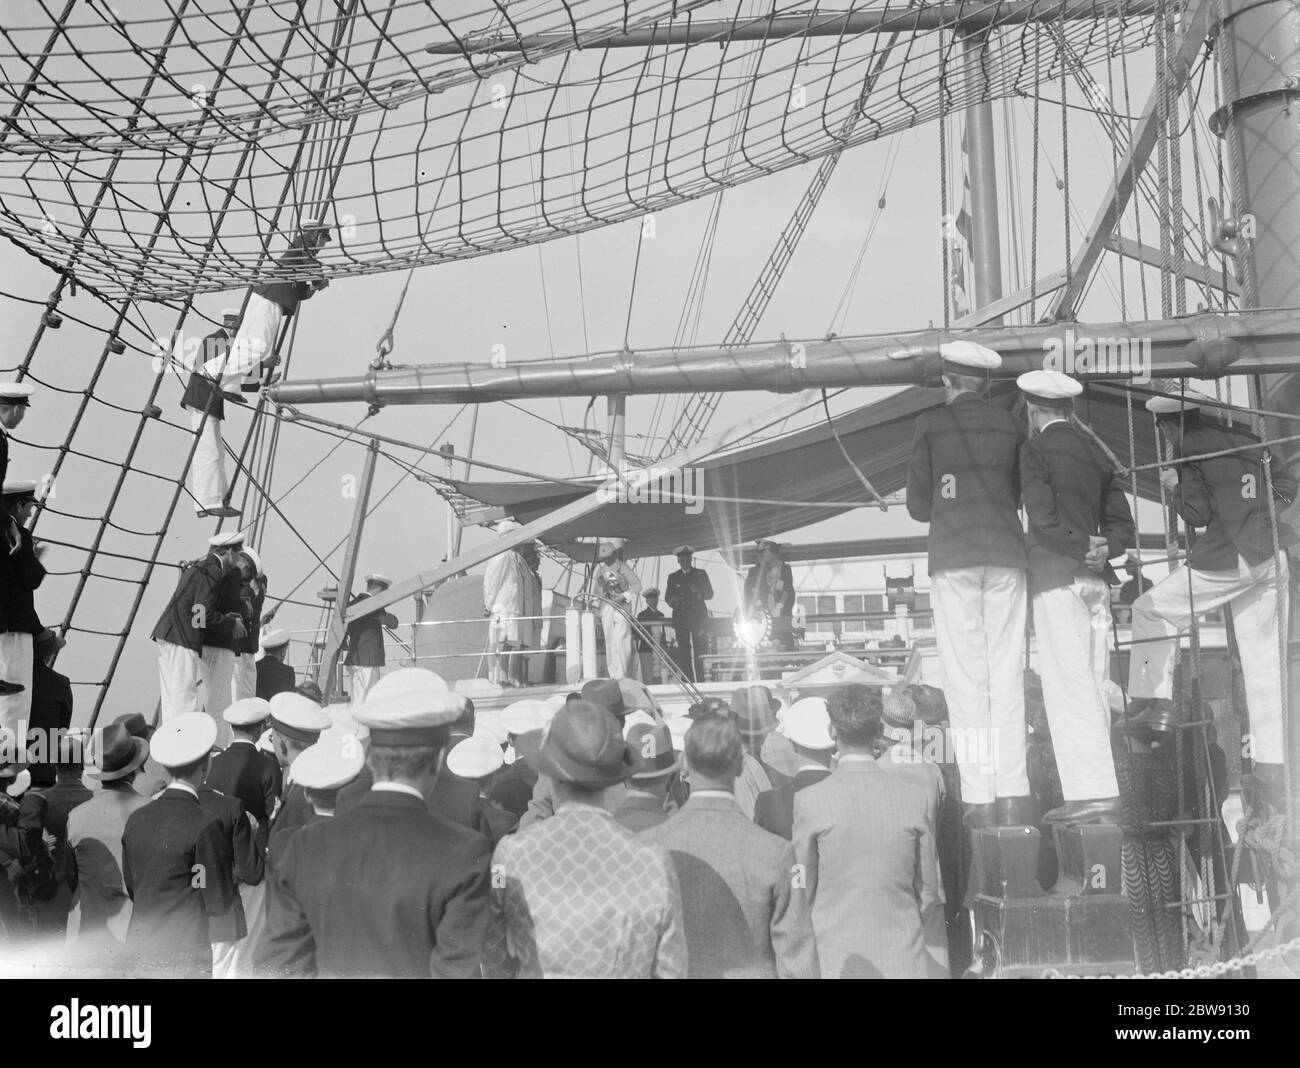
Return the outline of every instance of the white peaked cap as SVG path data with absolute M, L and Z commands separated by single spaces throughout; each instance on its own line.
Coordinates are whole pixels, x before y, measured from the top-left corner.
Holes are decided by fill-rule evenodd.
M 829 732 L 830 719 L 825 699 L 818 697 L 805 697 L 795 702 L 785 711 L 782 721 L 785 736 L 794 744 L 810 750 L 826 750 L 835 747 Z
M 215 719 L 203 713 L 195 712 L 182 714 L 163 721 L 150 740 L 150 754 L 158 764 L 170 769 L 181 767 L 197 762 L 210 753 L 217 739 L 217 727 Z
M 1082 393 L 1083 387 L 1079 382 L 1069 376 L 1055 370 L 1043 369 L 1026 372 L 1017 378 L 1017 385 L 1021 391 L 1031 398 L 1038 398 L 1055 401 L 1072 399 Z
M 977 370 L 990 370 L 1000 368 L 1002 361 L 1000 355 L 995 351 L 983 345 L 967 340 L 955 340 L 940 344 L 940 355 L 945 362 L 964 369 Z
M 446 761 L 447 768 L 454 774 L 467 779 L 480 779 L 492 774 L 503 766 L 504 758 L 500 746 L 481 736 L 476 735 L 461 741 L 449 751 Z

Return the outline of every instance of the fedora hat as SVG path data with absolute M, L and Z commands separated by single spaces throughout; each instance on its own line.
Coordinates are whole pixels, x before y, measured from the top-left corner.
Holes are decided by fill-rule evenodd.
M 678 770 L 680 762 L 671 733 L 665 722 L 637 723 L 626 734 L 626 741 L 632 747 L 636 763 L 631 775 L 635 779 L 656 778 Z
M 621 720 L 627 712 L 623 690 L 618 680 L 610 679 L 593 679 L 584 684 L 581 689 L 581 699 L 602 709 Z
M 93 737 L 91 757 L 93 766 L 85 772 L 92 777 L 104 781 L 116 781 L 137 770 L 142 766 L 149 754 L 149 742 L 144 738 L 135 736 L 120 722 L 114 722 Z
M 776 714 L 782 706 L 768 687 L 760 685 L 752 685 L 738 689 L 733 695 L 730 704 L 741 735 L 751 737 L 765 735 L 775 728 L 777 721 Z
M 560 710 L 540 739 L 540 748 L 528 743 L 520 747 L 524 759 L 540 773 L 558 781 L 592 789 L 607 787 L 624 781 L 635 771 L 638 761 L 636 751 L 625 741 L 618 721 L 604 709 L 584 700 L 573 702 Z M 519 740 L 532 742 L 534 735 L 527 735 Z
M 133 737 L 141 739 L 148 739 L 153 732 L 143 714 L 136 712 L 122 714 L 114 721 L 114 725 L 120 725 Z

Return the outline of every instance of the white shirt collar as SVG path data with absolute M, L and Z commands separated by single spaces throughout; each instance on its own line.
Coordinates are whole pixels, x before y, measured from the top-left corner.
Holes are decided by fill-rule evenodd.
M 829 769 L 824 765 L 816 763 L 807 763 L 799 766 L 796 770 L 796 774 L 805 771 L 828 771 Z
M 734 793 L 722 790 L 694 790 L 689 794 L 690 798 L 722 798 L 734 800 Z
M 1058 417 L 1050 420 L 1043 425 L 1039 432 L 1041 433 L 1049 427 L 1059 423 L 1064 423 L 1068 425 L 1070 421 L 1066 418 L 1062 417 Z
M 838 761 L 840 765 L 848 763 L 877 763 L 876 758 L 867 754 L 857 753 L 839 754 Z
M 174 789 L 189 793 L 197 800 L 198 798 L 198 792 L 190 783 L 177 780 L 169 783 L 164 789 Z
M 375 782 L 372 786 L 372 790 L 378 792 L 393 792 L 407 794 L 418 799 L 423 803 L 425 798 L 419 790 L 407 784 L 387 781 L 382 782 Z
M 256 743 L 255 740 L 244 738 L 233 738 L 230 744 L 231 747 L 237 744 L 245 744 L 256 747 Z

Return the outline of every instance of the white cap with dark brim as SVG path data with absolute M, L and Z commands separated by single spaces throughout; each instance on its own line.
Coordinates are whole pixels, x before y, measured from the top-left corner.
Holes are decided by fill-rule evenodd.
M 295 691 L 287 691 L 275 695 L 268 701 L 273 730 L 294 742 L 313 744 L 330 724 L 330 718 L 323 708 L 313 700 Z
M 818 751 L 834 748 L 834 742 L 829 733 L 830 720 L 826 701 L 819 697 L 807 697 L 794 702 L 784 713 L 781 720 L 783 732 L 792 743 L 806 749 Z
M 552 706 L 545 702 L 534 699 L 524 699 L 512 703 L 500 713 L 500 726 L 507 734 L 517 736 L 541 729 L 548 725 L 554 717 L 560 706 Z
M 355 780 L 360 773 L 365 761 L 364 747 L 355 735 L 330 730 L 323 733 L 317 741 L 303 751 L 293 763 L 293 781 L 305 788 L 320 791 L 335 790 Z
M 21 406 L 28 406 L 31 398 L 35 391 L 33 386 L 28 383 L 0 382 L 0 403 Z
M 940 356 L 946 369 L 961 374 L 970 374 L 974 371 L 987 371 L 999 368 L 1003 361 L 996 351 L 970 340 L 955 340 L 940 344 Z
M 696 551 L 694 547 L 688 544 L 683 544 L 674 549 L 673 556 L 679 556 L 685 554 L 689 554 L 693 555 Z
M 1145 404 L 1145 409 L 1159 418 L 1170 418 L 1177 417 L 1184 413 L 1199 410 L 1202 404 L 1208 402 L 1213 405 L 1217 405 L 1216 401 L 1193 391 L 1189 391 L 1182 394 L 1163 394 L 1149 398 Z
M 14 480 L 5 480 L 1 491 L 4 497 L 35 497 L 39 485 L 36 481 L 16 479 Z
M 196 712 L 183 714 L 163 721 L 150 740 L 150 754 L 157 763 L 168 769 L 180 768 L 196 763 L 211 753 L 217 738 L 217 722 L 205 713 Z
M 234 548 L 243 546 L 244 534 L 237 530 L 215 534 L 208 539 L 208 544 L 214 548 Z
M 263 574 L 263 569 L 259 554 L 251 547 L 246 545 L 241 548 L 242 554 L 246 556 L 254 565 L 254 573 L 259 576 Z
M 1028 400 L 1039 400 L 1051 404 L 1058 404 L 1063 401 L 1071 400 L 1082 393 L 1083 387 L 1078 381 L 1058 371 L 1047 369 L 1029 371 L 1017 377 L 1017 385 Z
M 386 576 L 377 573 L 373 573 L 365 576 L 364 582 L 368 585 L 379 585 L 385 588 L 389 588 L 392 584 L 392 580 Z
M 290 634 L 287 630 L 277 629 L 266 632 L 262 637 L 260 643 L 262 649 L 269 650 L 273 650 L 287 645 L 290 640 Z
M 268 701 L 261 698 L 254 697 L 239 700 L 228 706 L 222 714 L 223 720 L 233 726 L 252 726 L 261 723 L 271 717 L 271 707 Z
M 370 729 L 372 747 L 436 746 L 445 740 L 447 727 L 463 715 L 466 698 L 452 692 L 442 678 L 433 672 L 417 668 L 404 668 L 384 677 L 373 687 L 353 715 L 356 721 Z
M 503 753 L 499 745 L 486 738 L 477 735 L 463 740 L 450 750 L 446 759 L 446 766 L 453 774 L 466 779 L 481 779 L 493 774 L 504 765 Z

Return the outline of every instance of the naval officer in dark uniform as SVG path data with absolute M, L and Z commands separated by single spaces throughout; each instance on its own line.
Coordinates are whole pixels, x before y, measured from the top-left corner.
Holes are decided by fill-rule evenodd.
M 369 690 L 379 679 L 385 666 L 384 629 L 399 626 L 397 616 L 385 610 L 362 617 L 349 624 L 346 631 L 347 651 L 343 664 L 348 668 L 351 704 L 355 705 L 364 699 Z M 392 581 L 379 573 L 365 576 L 366 593 L 357 596 L 351 603 L 355 605 L 388 589 Z
M 701 657 L 707 649 L 709 613 L 707 602 L 715 596 L 707 572 L 693 566 L 693 546 L 681 545 L 674 552 L 680 569 L 668 576 L 663 599 L 671 610 L 682 669 L 688 673 L 692 681 L 700 682 L 703 676 Z
M 282 772 L 275 756 L 257 749 L 256 743 L 270 718 L 270 703 L 259 698 L 249 698 L 234 703 L 225 710 L 223 717 L 232 730 L 232 741 L 227 748 L 213 756 L 205 783 L 223 794 L 238 799 L 255 822 L 255 838 L 260 848 L 265 849 L 269 833 L 269 824 L 280 798 L 282 787 Z
M 1177 638 L 1194 616 L 1225 605 L 1231 610 L 1249 712 L 1249 756 L 1274 801 L 1280 799 L 1284 761 L 1279 627 L 1285 629 L 1288 618 L 1289 563 L 1286 550 L 1296 539 L 1287 525 L 1279 524 L 1279 548 L 1275 552 L 1268 496 L 1269 481 L 1278 512 L 1295 500 L 1298 481 L 1261 439 L 1239 425 L 1227 426 L 1208 414 L 1201 404 L 1212 399 L 1188 395 L 1152 397 L 1147 403 L 1179 463 L 1160 477 L 1173 496 L 1174 505 L 1188 526 L 1206 528 L 1192 545 L 1188 561 L 1139 597 L 1132 605 L 1133 654 L 1129 665 L 1130 729 L 1141 733 L 1170 730 L 1179 714 L 1172 703 Z M 1198 461 L 1192 457 L 1230 449 L 1231 454 Z
M 357 805 L 337 816 L 302 827 L 290 841 L 268 887 L 267 939 L 259 960 L 269 974 L 294 976 L 415 977 L 476 977 L 479 972 L 488 915 L 491 846 L 485 837 L 431 814 L 425 805 L 443 766 L 450 725 L 461 715 L 464 701 L 432 673 L 408 668 L 401 692 L 373 695 L 355 710 L 356 721 L 370 730 L 369 764 L 375 778 L 372 789 Z
M 929 524 L 928 561 L 939 663 L 959 762 L 961 792 L 969 826 L 1026 824 L 1036 822 L 1027 773 L 1023 664 L 1023 645 L 1027 607 L 1025 538 L 1018 510 L 1020 495 L 1019 451 L 1027 435 L 1012 415 L 983 398 L 988 371 L 1001 365 L 999 354 L 968 340 L 941 345 L 945 406 L 922 415 L 917 422 L 908 473 L 906 504 L 912 519 Z
M 259 652 L 256 662 L 256 696 L 268 701 L 278 693 L 292 691 L 297 687 L 296 673 L 292 667 L 284 662 L 290 638 L 289 632 L 282 630 L 267 632 L 261 639 Z
M 168 771 L 172 780 L 157 798 L 130 814 L 122 836 L 122 871 L 125 888 L 134 905 L 126 943 L 141 973 L 159 977 L 211 978 L 213 967 L 208 923 L 229 913 L 236 898 L 230 840 L 219 821 L 203 808 L 199 794 L 217 732 L 214 721 L 200 712 L 176 716 L 159 727 L 152 740 L 151 753 Z
M 275 753 L 283 772 L 282 802 L 272 820 L 268 846 L 268 863 L 274 864 L 284 844 L 292 834 L 312 817 L 313 811 L 303 787 L 293 780 L 293 764 L 303 751 L 317 742 L 322 732 L 330 726 L 329 715 L 316 702 L 296 692 L 286 692 L 278 695 L 269 702 L 272 736 Z
M 1111 645 L 1110 585 L 1116 577 L 1107 560 L 1120 556 L 1135 541 L 1135 526 L 1123 483 L 1100 448 L 1072 423 L 1073 401 L 1083 387 L 1071 377 L 1049 369 L 1024 373 L 1016 380 L 1026 400 L 1032 436 L 1021 448 L 1020 463 L 1023 498 L 1029 524 L 1028 561 L 1038 659 L 1045 706 L 1065 803 L 1045 815 L 1050 822 L 1119 822 L 1119 793 L 1110 743 L 1110 711 L 1106 693 Z

